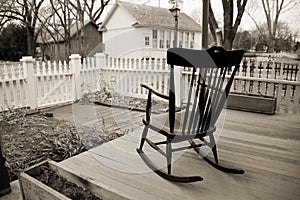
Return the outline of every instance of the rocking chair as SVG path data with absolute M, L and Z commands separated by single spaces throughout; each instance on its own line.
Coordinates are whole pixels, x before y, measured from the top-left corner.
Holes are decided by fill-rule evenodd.
M 169 95 L 162 94 L 153 87 L 143 84 L 140 85 L 148 90 L 148 97 L 147 101 L 145 119 L 143 119 L 144 127 L 139 148 L 136 149 L 143 161 L 156 173 L 160 176 L 168 180 L 178 182 L 194 182 L 204 180 L 199 176 L 190 176 L 186 177 L 176 176 L 171 174 L 172 157 L 173 153 L 184 150 L 193 148 L 203 160 L 217 169 L 228 173 L 243 174 L 244 170 L 224 167 L 219 164 L 218 157 L 215 134 L 216 130 L 216 123 L 223 109 L 237 70 L 243 57 L 244 51 L 240 50 L 227 51 L 220 47 L 213 47 L 207 50 L 195 50 L 180 48 L 172 48 L 167 50 L 167 62 L 170 66 Z M 175 88 L 174 71 L 174 65 L 183 67 L 191 73 L 187 94 L 185 107 L 179 112 L 176 106 L 175 100 L 176 89 L 182 88 Z M 153 94 L 168 101 L 169 106 L 168 111 L 167 123 L 162 127 L 154 125 L 151 118 L 152 94 Z M 157 152 L 166 158 L 167 173 L 158 167 L 143 150 L 145 141 Z M 152 141 L 150 136 L 147 137 L 149 128 L 163 136 L 165 140 L 156 142 Z M 212 150 L 214 160 L 209 158 L 206 154 L 202 153 L 202 148 L 205 146 Z M 185 141 L 187 145 L 175 148 L 172 145 L 176 143 L 181 143 Z M 158 146 L 165 145 L 167 149 L 164 151 Z M 181 113 L 181 120 L 176 118 Z

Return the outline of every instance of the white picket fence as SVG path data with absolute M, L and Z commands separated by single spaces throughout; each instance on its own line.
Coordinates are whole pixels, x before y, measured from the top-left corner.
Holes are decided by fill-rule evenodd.
M 143 88 L 140 87 L 140 84 L 143 83 L 151 84 L 155 88 L 163 93 L 168 94 L 169 73 L 169 67 L 166 63 L 166 59 L 164 58 L 143 59 L 121 58 L 108 58 L 106 61 L 107 64 L 105 68 L 101 68 L 101 82 L 108 88 L 120 94 L 120 95 L 136 97 L 145 98 L 148 92 Z
M 40 62 L 36 61 L 31 57 L 23 57 L 19 63 L 9 64 L 2 64 L 0 74 L 0 106 L 1 110 L 5 110 L 9 108 L 29 107 L 34 108 L 48 107 L 54 105 L 73 102 L 80 99 L 82 93 L 88 91 L 93 92 L 99 90 L 99 77 L 100 65 L 96 65 L 96 59 L 103 66 L 104 54 L 98 54 L 92 58 L 84 59 L 81 63 L 81 58 L 78 54 L 70 55 L 70 61 L 68 65 L 66 62 Z
M 260 95 L 265 96 L 275 97 L 277 101 L 276 104 L 276 112 L 287 112 L 300 113 L 300 61 L 276 61 L 276 60 L 265 62 L 253 62 L 250 60 L 245 59 L 241 68 L 235 79 L 235 84 L 231 91 L 246 94 L 256 94 Z
M 166 62 L 165 58 L 142 59 L 130 58 L 111 58 L 107 57 L 103 54 L 96 54 L 94 57 L 83 59 L 77 54 L 72 54 L 68 65 L 66 62 L 40 62 L 36 61 L 30 57 L 23 57 L 20 63 L 6 64 L 0 64 L 0 106 L 2 110 L 12 107 L 21 107 L 28 106 L 32 108 L 37 108 L 50 106 L 65 103 L 70 103 L 80 99 L 83 93 L 99 91 L 105 87 L 121 95 L 146 98 L 147 94 L 147 90 L 140 88 L 140 83 L 148 83 L 163 93 L 168 94 L 169 74 L 169 67 Z M 287 112 L 300 113 L 300 81 L 299 62 L 254 61 L 250 59 L 245 58 L 236 77 L 233 85 L 231 91 L 246 94 L 252 94 L 266 96 L 272 96 L 277 98 L 277 112 Z M 182 68 L 175 68 L 175 88 L 182 88 L 177 95 L 178 96 L 177 103 L 181 103 L 187 87 L 184 83 L 190 78 L 190 72 Z
M 276 98 L 276 112 L 285 112 L 300 113 L 300 61 L 274 61 L 276 60 L 267 61 L 253 60 L 248 58 L 244 58 L 240 68 L 236 75 L 234 83 L 231 89 L 231 92 L 263 96 L 267 96 Z M 168 95 L 169 71 L 169 67 L 164 58 L 143 59 L 121 58 L 108 58 L 106 61 L 106 67 L 101 69 L 102 83 L 105 83 L 105 86 L 125 96 L 132 96 L 146 98 L 147 91 L 143 89 L 138 85 L 141 83 L 151 84 L 154 88 Z M 178 106 L 179 105 L 186 100 L 183 98 L 187 96 L 186 91 L 188 91 L 188 83 L 191 78 L 191 72 L 183 68 L 175 68 L 175 86 L 176 88 L 180 87 L 182 89 L 176 94 Z

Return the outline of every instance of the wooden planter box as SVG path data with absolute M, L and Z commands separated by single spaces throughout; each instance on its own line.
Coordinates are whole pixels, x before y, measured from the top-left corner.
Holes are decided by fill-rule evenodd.
M 38 200 L 42 199 L 61 200 L 70 200 L 70 198 L 69 198 L 41 182 L 33 177 L 33 176 L 37 175 L 41 173 L 41 166 L 46 166 L 60 176 L 64 178 L 68 181 L 74 183 L 78 186 L 84 188 L 83 184 L 87 182 L 80 177 L 73 174 L 59 167 L 56 162 L 47 160 L 42 162 L 27 169 L 19 174 L 19 179 L 22 197 L 22 199 L 27 200 Z
M 227 104 L 227 108 L 232 109 L 247 111 L 260 113 L 271 114 L 275 114 L 276 104 L 276 98 L 272 97 L 261 96 L 255 95 L 248 95 L 231 93 L 228 97 Z

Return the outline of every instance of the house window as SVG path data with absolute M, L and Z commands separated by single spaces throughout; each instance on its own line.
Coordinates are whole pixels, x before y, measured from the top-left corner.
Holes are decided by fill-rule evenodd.
M 196 33 L 191 33 L 191 39 L 190 44 L 190 48 L 194 48 L 195 34 Z
M 179 32 L 179 48 L 182 48 L 183 46 L 183 32 Z
M 165 37 L 165 33 L 164 30 L 160 30 L 160 39 L 159 46 L 160 48 L 164 48 Z
M 171 44 L 169 43 L 171 43 L 171 39 L 172 33 L 171 31 L 167 31 L 167 35 L 166 44 L 166 48 L 170 48 Z
M 185 47 L 188 48 L 189 46 L 189 32 L 186 32 L 185 35 Z
M 145 46 L 149 46 L 150 44 L 150 37 L 149 36 L 145 36 L 144 41 Z
M 152 35 L 152 42 L 153 48 L 157 48 L 157 30 L 153 30 Z

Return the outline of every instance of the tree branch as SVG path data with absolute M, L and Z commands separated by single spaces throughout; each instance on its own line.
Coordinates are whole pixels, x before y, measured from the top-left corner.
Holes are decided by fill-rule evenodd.
M 255 24 L 256 27 L 258 31 L 259 31 L 262 35 L 263 31 L 260 26 L 251 14 L 246 10 L 245 11 Z
M 108 0 L 104 2 L 104 0 L 101 0 L 101 7 L 97 10 L 93 16 L 93 18 L 94 22 L 98 21 L 101 16 L 103 12 L 105 7 L 107 6 L 110 1 L 111 0 Z
M 211 6 L 211 3 L 209 3 L 209 25 L 210 31 L 215 42 L 217 45 L 217 37 L 216 30 L 219 29 L 218 24 L 215 17 L 214 13 Z
M 267 1 L 263 0 L 262 1 L 264 11 L 267 21 L 268 30 L 269 36 L 272 36 L 272 29 L 271 20 L 270 13 L 269 4 L 269 0 L 266 0 Z M 265 4 L 266 4 L 267 2 L 268 7 L 267 8 Z
M 247 3 L 248 0 L 243 0 L 242 4 L 241 5 L 241 0 L 240 0 L 237 2 L 238 12 L 233 28 L 233 32 L 234 34 L 236 33 L 239 26 L 246 7 Z

